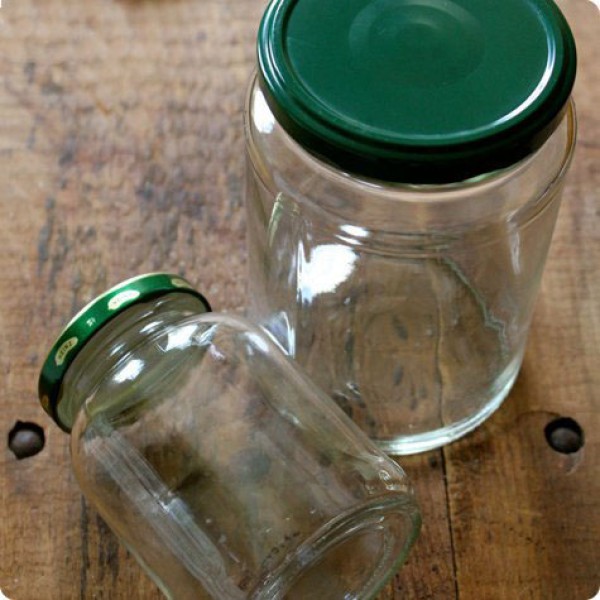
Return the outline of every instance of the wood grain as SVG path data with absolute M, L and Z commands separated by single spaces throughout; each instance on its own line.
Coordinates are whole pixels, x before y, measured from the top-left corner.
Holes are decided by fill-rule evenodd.
M 567 185 L 534 317 L 523 367 L 516 385 L 502 409 L 472 435 L 444 450 L 458 586 L 461 598 L 572 600 L 592 598 L 600 589 L 600 235 L 599 231 L 600 123 L 597 108 L 600 55 L 600 13 L 588 3 L 566 2 L 560 3 L 573 28 L 578 43 L 579 69 L 575 93 L 579 123 L 578 147 Z M 574 418 L 585 431 L 585 446 L 574 455 L 559 454 L 550 448 L 543 433 L 546 425 L 560 415 Z
M 254 64 L 254 39 L 264 0 L 45 0 L 3 0 L 0 16 L 3 51 L 0 57 L 0 267 L 0 372 L 4 373 L 0 420 L 5 437 L 17 419 L 35 421 L 45 426 L 47 447 L 37 456 L 18 462 L 5 445 L 0 458 L 0 587 L 12 600 L 159 599 L 160 593 L 81 496 L 69 468 L 68 439 L 44 416 L 36 401 L 37 374 L 49 344 L 73 311 L 110 285 L 132 274 L 160 269 L 182 272 L 199 284 L 218 309 L 240 310 L 245 304 L 242 107 L 246 84 Z M 400 461 L 414 480 L 423 508 L 425 528 L 406 566 L 381 594 L 381 600 L 589 599 L 600 588 L 600 410 L 600 235 L 599 231 L 600 121 L 597 109 L 600 21 L 597 9 L 587 0 L 563 0 L 561 4 L 578 40 L 580 67 L 576 91 L 579 119 L 579 141 L 535 315 L 523 371 L 514 390 L 501 410 L 473 435 L 443 450 Z M 585 448 L 573 455 L 559 455 L 545 442 L 544 426 L 557 415 L 575 418 L 585 431 Z

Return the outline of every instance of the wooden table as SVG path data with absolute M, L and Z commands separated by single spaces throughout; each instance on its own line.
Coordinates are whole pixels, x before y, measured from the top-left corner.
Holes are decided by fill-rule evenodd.
M 57 332 L 78 307 L 109 286 L 133 274 L 156 270 L 180 271 L 196 281 L 219 309 L 242 309 L 245 303 L 242 102 L 254 58 L 254 38 L 264 0 L 4 0 L 0 9 L 0 200 L 2 211 L 0 245 L 0 372 L 4 373 L 0 420 L 5 441 L 0 470 L 0 588 L 13 600 L 155 599 L 159 592 L 81 496 L 69 466 L 68 438 L 49 421 L 36 402 L 36 381 L 43 358 Z M 380 599 L 494 599 L 587 600 L 600 588 L 600 151 L 600 79 L 600 14 L 589 0 L 561 0 L 579 43 L 580 65 L 576 92 L 580 129 L 578 145 L 537 306 L 524 365 L 515 388 L 501 410 L 475 433 L 441 451 L 401 460 L 417 488 L 424 515 L 423 532 L 407 564 L 381 594 Z M 39 422 L 47 433 L 42 453 L 19 462 L 8 449 L 5 438 L 17 419 Z M 548 446 L 543 429 L 559 415 L 574 418 L 585 431 L 585 447 L 573 454 L 560 454 Z

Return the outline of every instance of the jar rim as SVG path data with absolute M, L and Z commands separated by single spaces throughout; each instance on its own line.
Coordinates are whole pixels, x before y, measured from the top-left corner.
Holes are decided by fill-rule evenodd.
M 55 341 L 43 364 L 38 383 L 38 394 L 41 406 L 62 429 L 68 430 L 58 416 L 57 410 L 62 382 L 69 368 L 79 353 L 95 334 L 118 315 L 134 305 L 175 292 L 191 294 L 199 300 L 205 312 L 210 312 L 211 308 L 207 300 L 186 280 L 178 275 L 165 273 L 148 273 L 130 278 L 114 286 L 88 303 L 69 321 Z
M 390 181 L 372 176 L 356 173 L 341 169 L 322 156 L 317 155 L 302 145 L 282 127 L 279 133 L 287 138 L 300 158 L 310 164 L 312 171 L 319 172 L 331 180 L 342 186 L 351 186 L 353 190 L 363 190 L 365 194 L 381 196 L 391 201 L 400 200 L 407 202 L 420 203 L 430 198 L 440 202 L 448 201 L 470 189 L 481 193 L 483 187 L 494 187 L 502 184 L 505 179 L 513 177 L 535 160 L 542 147 L 506 167 L 474 176 L 465 180 L 446 182 L 428 182 L 418 183 Z M 562 181 L 571 163 L 574 153 L 577 134 L 577 122 L 576 107 L 573 98 L 569 98 L 563 119 L 567 121 L 567 141 L 559 167 L 549 183 L 546 191 L 550 191 Z M 252 99 L 256 90 L 264 93 L 258 73 L 255 71 L 251 76 L 245 102 L 245 117 L 244 122 L 246 145 L 253 166 L 260 162 L 261 152 L 258 147 L 252 123 Z M 264 172 L 254 168 L 255 174 L 267 189 L 273 189 L 273 183 L 264 179 Z

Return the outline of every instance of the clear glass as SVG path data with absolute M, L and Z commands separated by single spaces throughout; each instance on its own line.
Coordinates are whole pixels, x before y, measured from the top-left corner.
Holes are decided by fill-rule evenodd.
M 264 332 L 239 318 L 211 313 L 200 315 L 200 303 L 192 295 L 175 293 L 149 303 L 132 306 L 97 333 L 76 358 L 65 378 L 59 408 L 66 423 L 74 419 L 71 448 L 75 474 L 86 496 L 170 599 L 344 600 L 372 598 L 403 561 L 418 532 L 420 520 L 412 492 L 402 469 L 382 452 L 319 390 L 301 373 Z
M 283 130 L 268 107 L 257 80 L 252 81 L 246 106 L 247 202 L 250 276 L 250 317 L 270 331 L 319 386 L 328 393 L 383 450 L 396 454 L 408 454 L 441 446 L 472 430 L 498 408 L 514 383 L 521 364 L 532 312 L 560 203 L 563 178 L 571 159 L 575 134 L 574 108 L 572 103 L 552 136 L 536 153 L 508 169 L 456 184 L 419 186 L 367 180 L 340 171 L 308 153 Z

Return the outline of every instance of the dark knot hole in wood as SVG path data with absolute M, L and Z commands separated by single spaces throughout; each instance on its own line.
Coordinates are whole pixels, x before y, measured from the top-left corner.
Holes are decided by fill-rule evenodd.
M 45 442 L 45 434 L 43 428 L 35 423 L 31 422 L 25 422 L 18 420 L 8 434 L 8 446 L 18 460 L 33 456 L 37 454 L 44 448 Z
M 544 431 L 546 439 L 551 448 L 560 453 L 567 454 L 571 454 L 580 450 L 584 445 L 584 433 L 582 428 L 574 419 L 567 417 L 560 417 L 547 424 Z

